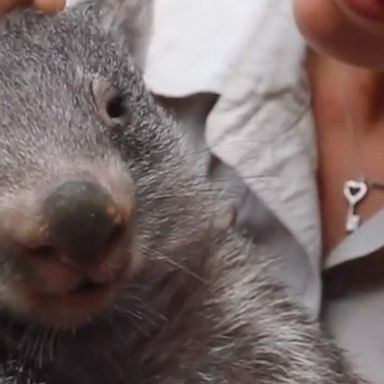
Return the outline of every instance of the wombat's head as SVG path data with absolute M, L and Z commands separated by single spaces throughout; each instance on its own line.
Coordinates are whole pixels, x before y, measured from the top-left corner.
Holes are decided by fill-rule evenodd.
M 178 208 L 168 200 L 183 182 L 175 176 L 174 167 L 181 168 L 177 131 L 171 124 L 162 124 L 161 112 L 148 96 L 137 68 L 143 64 L 151 16 L 151 0 L 97 0 L 78 4 L 54 16 L 44 16 L 28 11 L 14 13 L 0 21 L 0 304 L 5 312 L 28 319 L 63 327 L 81 323 L 100 310 L 110 302 L 120 281 L 134 274 L 142 260 L 140 246 L 149 246 L 161 226 L 171 225 L 170 234 L 186 219 L 180 211 L 180 223 L 169 224 L 169 207 Z

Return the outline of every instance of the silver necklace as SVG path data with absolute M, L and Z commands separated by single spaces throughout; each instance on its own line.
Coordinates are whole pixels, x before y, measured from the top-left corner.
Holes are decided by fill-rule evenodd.
M 344 104 L 347 125 L 351 133 L 353 144 L 356 150 L 356 162 L 361 176 L 359 178 L 346 180 L 343 187 L 343 193 L 348 205 L 347 215 L 345 223 L 345 229 L 347 233 L 352 233 L 357 230 L 361 223 L 361 218 L 357 211 L 358 206 L 366 199 L 369 193 L 370 189 L 375 188 L 384 190 L 384 183 L 376 182 L 371 182 L 367 179 L 361 152 L 359 151 L 359 147 L 356 132 L 351 114 L 351 110 L 347 103 L 346 97 L 344 97 Z M 346 75 L 345 77 L 344 85 L 346 83 Z

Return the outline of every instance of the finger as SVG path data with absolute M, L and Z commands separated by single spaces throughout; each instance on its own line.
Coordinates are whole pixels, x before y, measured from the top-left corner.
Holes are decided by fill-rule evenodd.
M 32 7 L 39 10 L 40 11 L 46 13 L 55 13 L 60 11 L 64 9 L 65 5 L 65 0 L 32 0 Z
M 0 0 L 0 15 L 11 11 L 14 9 L 23 7 L 27 7 L 31 5 L 32 1 L 33 0 Z

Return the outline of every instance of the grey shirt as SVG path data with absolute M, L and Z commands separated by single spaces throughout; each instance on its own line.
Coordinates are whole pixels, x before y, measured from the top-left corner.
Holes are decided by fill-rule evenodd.
M 369 220 L 328 255 L 322 253 L 319 205 L 315 173 L 317 169 L 316 141 L 313 117 L 310 107 L 311 96 L 304 64 L 307 48 L 295 25 L 290 0 L 243 0 L 239 3 L 232 0 L 157 0 L 154 36 L 146 70 L 146 81 L 151 90 L 172 108 L 186 133 L 207 160 L 211 176 L 224 185 L 229 197 L 237 201 L 239 227 L 269 245 L 272 253 L 278 255 L 280 263 L 276 271 L 278 278 L 285 284 L 290 295 L 307 307 L 310 314 L 320 317 L 363 374 L 374 383 L 384 384 L 384 371 L 380 368 L 384 357 L 384 330 L 381 326 L 381 318 L 384 313 L 384 282 L 379 271 L 384 261 L 383 246 L 384 210 Z

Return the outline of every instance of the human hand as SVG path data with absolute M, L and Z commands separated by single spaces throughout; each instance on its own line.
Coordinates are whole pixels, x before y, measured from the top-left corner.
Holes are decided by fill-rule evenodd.
M 45 13 L 54 13 L 59 11 L 63 9 L 65 5 L 65 0 L 0 0 L 0 15 L 4 14 L 13 10 L 17 8 L 26 8 L 31 7 Z

